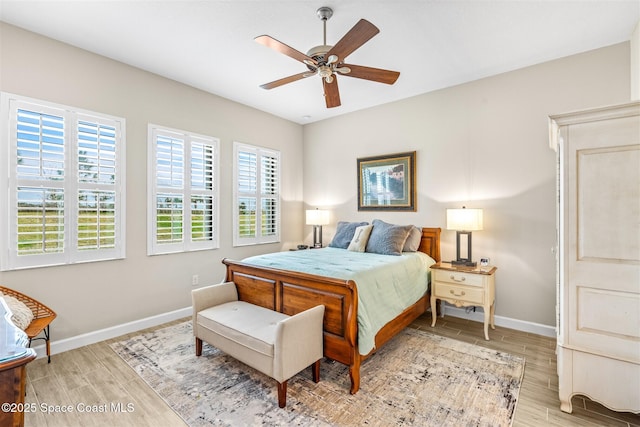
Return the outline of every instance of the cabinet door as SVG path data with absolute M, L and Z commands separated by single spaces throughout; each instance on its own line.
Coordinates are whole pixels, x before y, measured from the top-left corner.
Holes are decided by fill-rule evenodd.
M 564 130 L 565 146 L 564 219 L 564 297 L 568 326 L 568 344 L 574 348 L 591 350 L 626 360 L 640 362 L 640 249 L 640 117 L 633 116 L 569 125 Z

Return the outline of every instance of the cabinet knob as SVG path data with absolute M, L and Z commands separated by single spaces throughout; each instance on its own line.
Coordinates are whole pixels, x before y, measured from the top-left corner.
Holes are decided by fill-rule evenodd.
M 461 296 L 465 296 L 465 292 L 463 291 L 459 292 L 461 293 L 457 293 L 453 290 L 450 290 L 450 292 L 452 295 L 460 297 Z
M 463 276 L 460 278 L 456 278 L 453 274 L 452 276 L 451 274 L 450 279 L 458 282 L 463 282 L 465 281 L 465 277 Z

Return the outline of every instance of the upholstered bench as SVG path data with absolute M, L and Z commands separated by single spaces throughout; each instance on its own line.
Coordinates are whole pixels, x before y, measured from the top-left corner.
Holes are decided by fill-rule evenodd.
M 202 341 L 206 342 L 277 381 L 278 403 L 281 408 L 286 406 L 287 380 L 308 366 L 312 366 L 313 381 L 319 382 L 320 361 L 323 356 L 323 327 L 324 306 L 320 305 L 291 316 L 238 300 L 236 286 L 232 281 L 220 284 L 192 290 L 193 314 L 193 331 L 195 338 L 196 356 L 202 355 Z

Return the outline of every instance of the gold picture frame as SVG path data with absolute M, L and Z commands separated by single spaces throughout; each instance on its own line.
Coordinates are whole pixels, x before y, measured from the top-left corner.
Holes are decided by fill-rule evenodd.
M 383 210 L 396 211 L 416 211 L 416 204 L 415 167 L 416 151 L 363 158 L 357 158 L 358 182 L 358 211 L 379 211 Z

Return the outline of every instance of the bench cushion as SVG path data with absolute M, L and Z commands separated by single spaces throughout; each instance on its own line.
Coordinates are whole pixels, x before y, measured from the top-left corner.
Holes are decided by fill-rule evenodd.
M 205 309 L 198 313 L 198 324 L 232 341 L 242 345 L 256 352 L 273 357 L 277 323 L 290 316 L 242 301 L 233 301 Z

